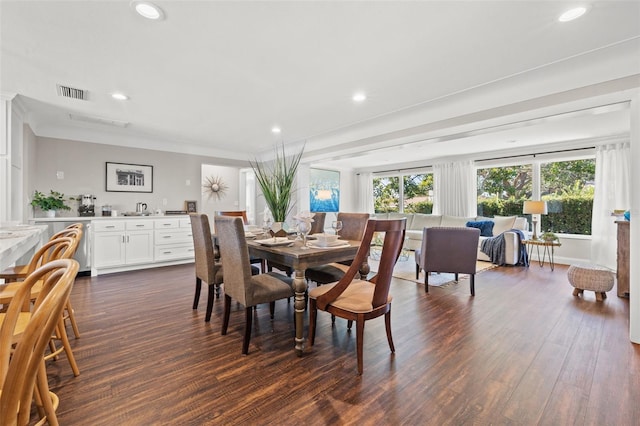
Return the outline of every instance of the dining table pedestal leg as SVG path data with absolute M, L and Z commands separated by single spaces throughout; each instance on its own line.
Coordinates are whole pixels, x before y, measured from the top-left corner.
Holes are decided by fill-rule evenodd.
M 295 349 L 298 356 L 302 356 L 304 348 L 304 323 L 305 301 L 305 296 L 307 288 L 307 283 L 306 283 L 304 270 L 295 270 L 295 273 L 293 283 L 293 287 L 295 294 L 294 309 L 295 307 L 295 326 L 296 330 L 295 339 Z

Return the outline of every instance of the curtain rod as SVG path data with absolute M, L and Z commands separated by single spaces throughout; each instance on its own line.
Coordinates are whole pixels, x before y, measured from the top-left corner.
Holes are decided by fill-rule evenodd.
M 529 154 L 524 154 L 507 156 L 490 158 L 478 160 L 475 160 L 475 162 L 491 161 L 496 160 L 516 158 L 526 157 L 531 156 L 534 158 L 538 155 L 554 154 L 559 153 L 564 153 L 577 151 L 590 150 L 597 148 L 593 145 L 592 147 L 588 147 L 568 149 L 563 150 L 549 151 L 537 153 Z
M 536 153 L 523 154 L 498 157 L 484 159 L 474 160 L 474 162 L 495 161 L 493 160 L 511 159 L 515 158 L 528 157 L 530 156 L 534 158 L 538 155 L 554 154 L 559 153 L 563 153 L 586 150 L 591 150 L 597 148 L 594 146 L 589 147 L 576 148 Z M 379 174 L 393 172 L 401 172 L 420 169 L 424 169 L 429 167 L 433 167 L 433 165 L 422 165 L 424 166 L 419 166 L 407 168 L 386 170 L 372 172 L 372 174 Z M 360 173 L 356 174 L 359 175 Z

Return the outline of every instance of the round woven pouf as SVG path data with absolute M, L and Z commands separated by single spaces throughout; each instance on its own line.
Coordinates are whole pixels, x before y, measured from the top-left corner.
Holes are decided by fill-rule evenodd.
M 596 300 L 601 301 L 607 297 L 605 293 L 613 288 L 614 280 L 614 276 L 613 272 L 606 268 L 597 265 L 589 264 L 578 264 L 576 265 L 571 265 L 568 270 L 568 279 L 570 283 L 574 288 L 573 295 L 578 296 L 584 292 L 584 290 L 594 291 L 596 296 Z

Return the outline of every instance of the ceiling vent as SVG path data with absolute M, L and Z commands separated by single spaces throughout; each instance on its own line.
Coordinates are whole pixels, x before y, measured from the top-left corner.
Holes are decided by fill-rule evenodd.
M 89 123 L 120 127 L 125 129 L 129 124 L 129 122 L 110 119 L 98 117 L 88 116 L 73 114 L 69 114 L 69 119 L 76 121 L 80 121 Z
M 80 100 L 88 100 L 88 92 L 85 90 L 57 84 L 57 91 L 58 95 L 63 97 Z

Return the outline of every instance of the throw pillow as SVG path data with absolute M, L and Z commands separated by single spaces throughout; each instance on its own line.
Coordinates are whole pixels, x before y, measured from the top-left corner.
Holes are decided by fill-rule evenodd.
M 494 222 L 492 221 L 470 221 L 466 223 L 466 227 L 471 227 L 480 229 L 481 234 L 479 235 L 485 237 L 489 237 L 493 236 L 493 232 Z
M 495 215 L 493 219 L 492 219 L 495 223 L 493 231 L 494 235 L 498 235 L 513 228 L 515 222 L 516 216 L 501 216 Z

